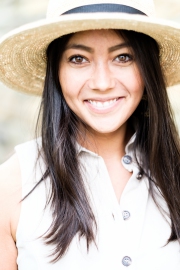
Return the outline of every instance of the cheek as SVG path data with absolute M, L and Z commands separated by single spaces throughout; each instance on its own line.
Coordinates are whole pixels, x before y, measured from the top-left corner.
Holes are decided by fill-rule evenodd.
M 64 96 L 65 99 L 73 97 L 74 94 L 73 91 L 75 88 L 74 81 L 70 74 L 69 73 L 65 68 L 61 68 L 59 74 L 59 81 L 61 86 L 62 92 Z
M 74 91 L 75 87 L 77 89 L 79 89 L 83 83 L 82 80 L 82 75 L 76 72 L 75 72 L 73 68 L 69 68 L 65 66 L 62 65 L 60 68 L 59 74 L 59 78 L 60 84 L 63 90 L 64 89 L 65 89 L 69 91 L 71 90 L 71 92 Z
M 142 94 L 144 90 L 144 83 L 142 77 L 136 64 L 133 64 L 120 70 L 118 69 L 115 70 L 115 75 L 119 82 L 119 83 L 123 85 L 125 89 L 129 92 L 130 96 L 132 94 L 138 95 L 137 96 Z
M 68 71 L 70 70 L 65 69 L 61 69 L 59 73 L 59 80 L 64 98 L 66 101 L 66 102 L 71 109 L 72 110 L 76 113 L 78 99 L 80 92 L 81 87 L 80 84 L 79 80 L 72 74 L 70 73 L 73 73 Z
M 133 94 L 137 96 L 137 99 L 141 98 L 143 94 L 144 90 L 144 82 L 140 73 L 137 67 L 134 67 L 134 69 L 132 73 L 130 74 L 129 78 L 131 78 L 128 82 L 130 85 L 129 89 L 131 89 L 131 94 Z

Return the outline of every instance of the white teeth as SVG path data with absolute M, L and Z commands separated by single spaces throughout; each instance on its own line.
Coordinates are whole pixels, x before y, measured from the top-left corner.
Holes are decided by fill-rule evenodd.
M 96 106 L 102 108 L 103 107 L 103 103 L 98 101 L 97 103 L 96 101 Z
M 100 101 L 88 100 L 89 103 L 98 108 L 104 108 L 108 107 L 117 101 L 116 97 L 115 99 L 103 102 Z
M 104 107 L 109 106 L 107 105 L 111 104 L 111 103 L 107 101 L 105 102 L 104 103 Z

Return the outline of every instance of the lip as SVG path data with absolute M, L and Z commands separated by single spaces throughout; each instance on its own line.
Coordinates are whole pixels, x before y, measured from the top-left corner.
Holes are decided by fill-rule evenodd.
M 90 111 L 95 112 L 93 113 L 103 114 L 108 113 L 112 111 L 117 108 L 120 103 L 124 98 L 125 97 L 113 97 L 115 98 L 110 98 L 106 99 L 100 98 L 84 100 L 84 102 Z M 110 102 L 112 100 L 117 100 L 111 103 L 113 104 L 110 104 L 104 107 L 99 107 L 92 103 L 90 103 L 90 101 L 95 102 L 100 102 L 104 103 L 106 102 Z
M 108 101 L 116 99 L 117 99 L 121 98 L 119 96 L 115 96 L 115 97 L 104 98 L 98 97 L 100 98 L 90 98 L 86 99 L 86 101 L 90 100 L 95 101 L 105 102 Z

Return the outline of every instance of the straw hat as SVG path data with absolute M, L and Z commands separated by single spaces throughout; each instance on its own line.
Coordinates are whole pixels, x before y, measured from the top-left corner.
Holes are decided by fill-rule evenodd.
M 161 61 L 167 80 L 168 87 L 180 83 L 180 25 L 175 23 L 158 19 L 154 17 L 154 7 L 153 0 L 62 0 L 50 0 L 46 19 L 31 23 L 14 30 L 3 37 L 0 41 L 0 80 L 9 87 L 22 91 L 35 94 L 42 94 L 46 67 L 46 50 L 51 41 L 63 35 L 79 31 L 94 29 L 121 29 L 132 30 L 144 33 L 154 38 L 159 43 L 161 50 Z

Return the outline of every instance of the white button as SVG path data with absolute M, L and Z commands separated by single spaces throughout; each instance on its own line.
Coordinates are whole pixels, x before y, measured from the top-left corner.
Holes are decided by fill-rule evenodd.
M 130 164 L 132 161 L 132 160 L 131 156 L 127 155 L 126 154 L 123 158 L 123 162 L 126 164 Z
M 127 267 L 131 265 L 132 261 L 130 257 L 126 256 L 122 259 L 122 264 Z
M 124 221 L 125 220 L 126 220 L 130 218 L 130 212 L 126 211 L 123 211 L 122 213 Z

